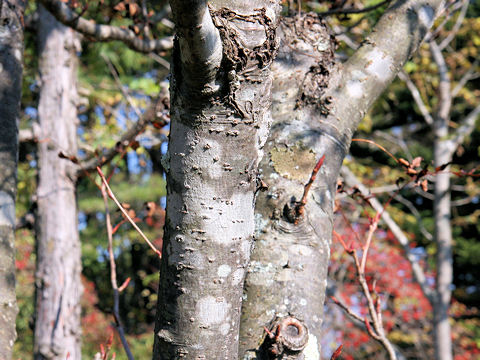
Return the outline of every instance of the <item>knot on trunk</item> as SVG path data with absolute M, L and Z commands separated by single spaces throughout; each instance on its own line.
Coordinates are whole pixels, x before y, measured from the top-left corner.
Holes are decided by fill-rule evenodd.
M 265 328 L 267 335 L 262 345 L 267 359 L 290 359 L 292 355 L 298 354 L 306 347 L 308 340 L 308 328 L 303 322 L 292 316 L 280 317 L 282 318 L 277 317 L 273 322 L 269 329 Z

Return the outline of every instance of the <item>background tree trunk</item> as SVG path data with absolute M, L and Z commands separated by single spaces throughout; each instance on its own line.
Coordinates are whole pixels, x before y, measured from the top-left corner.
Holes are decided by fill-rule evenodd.
M 0 359 L 11 360 L 12 348 L 16 338 L 15 321 L 18 310 L 15 293 L 15 261 L 14 240 L 15 218 L 16 178 L 18 152 L 18 127 L 21 93 L 23 61 L 23 18 L 25 3 L 20 0 L 2 0 L 0 4 L 0 72 Z
M 276 50 L 274 26 L 278 5 L 266 0 L 262 1 L 212 1 L 210 15 L 205 1 L 172 1 L 171 6 L 179 40 L 174 50 L 171 89 L 171 128 L 166 170 L 167 174 L 167 208 L 154 353 L 154 359 L 238 359 L 238 333 L 243 282 L 250 254 L 254 224 L 254 193 L 256 188 L 257 166 L 262 156 L 261 149 L 266 139 L 270 118 L 271 81 L 269 66 L 274 57 Z
M 76 100 L 77 57 L 78 39 L 74 31 L 59 23 L 43 6 L 39 6 L 38 38 L 41 86 L 38 113 L 41 132 L 41 140 L 38 146 L 38 177 L 36 230 L 37 250 L 36 291 L 36 308 L 34 350 L 34 359 L 81 359 L 80 344 L 80 301 L 82 290 L 80 277 L 81 271 L 81 252 L 78 232 L 75 190 L 76 178 L 76 167 L 68 160 L 59 157 L 59 152 L 66 154 L 76 155 L 77 151 L 76 135 L 77 121 Z
M 452 236 L 451 215 L 450 167 L 446 167 L 445 171 L 440 172 L 435 176 L 434 191 L 434 240 L 437 246 L 436 259 L 436 272 L 435 295 L 433 303 L 433 324 L 435 355 L 436 360 L 452 360 L 452 348 L 451 329 L 448 312 L 450 306 L 453 276 Z M 452 159 L 456 147 L 448 137 L 451 106 L 452 105 L 451 86 L 447 65 L 435 40 L 430 43 L 432 56 L 439 69 L 439 103 L 434 122 L 434 166 L 438 167 L 448 164 Z

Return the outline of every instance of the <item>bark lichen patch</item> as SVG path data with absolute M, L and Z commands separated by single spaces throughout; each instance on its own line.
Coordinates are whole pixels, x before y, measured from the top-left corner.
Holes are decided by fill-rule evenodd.
M 225 321 L 230 307 L 230 304 L 222 297 L 215 298 L 211 296 L 207 296 L 200 299 L 196 306 L 196 311 L 198 319 L 202 324 L 208 326 L 212 325 L 219 324 Z
M 223 335 L 227 335 L 229 333 L 230 329 L 230 324 L 228 323 L 223 323 L 220 327 L 220 333 Z
M 348 81 L 346 87 L 347 85 L 347 90 L 349 94 L 352 98 L 359 99 L 363 95 L 364 91 L 364 90 L 360 82 L 356 81 Z
M 250 214 L 253 204 L 253 194 L 247 193 L 235 193 L 228 200 L 219 198 L 212 192 L 210 199 L 216 198 L 209 202 L 209 205 L 198 211 L 204 213 L 207 217 L 202 220 L 202 230 L 208 234 L 212 234 L 212 240 L 216 243 L 222 245 L 229 245 L 243 241 L 248 242 L 254 229 L 254 220 L 253 216 L 242 216 L 239 214 Z M 204 197 L 199 191 L 199 198 L 210 198 L 205 193 L 206 189 L 202 189 Z M 241 252 L 245 251 L 242 242 Z M 235 233 L 235 237 L 231 236 Z
M 233 272 L 231 279 L 231 281 L 233 285 L 237 285 L 241 283 L 241 281 L 243 281 L 245 273 L 245 271 L 243 268 L 239 268 Z
M 7 225 L 13 228 L 15 227 L 15 208 L 14 197 L 10 194 L 4 191 L 0 191 L 0 226 Z
M 219 266 L 217 270 L 217 275 L 220 277 L 226 277 L 230 274 L 231 270 L 231 268 L 230 266 L 226 264 L 223 264 Z
M 308 337 L 308 341 L 306 346 L 304 350 L 303 349 L 304 360 L 320 360 L 320 356 L 318 342 L 317 337 L 310 333 Z
M 274 147 L 270 152 L 270 159 L 276 172 L 288 179 L 304 182 L 308 181 L 310 175 L 316 163 L 316 155 L 314 151 L 306 148 L 300 144 L 287 147 Z
M 367 72 L 375 76 L 380 79 L 385 79 L 385 80 L 389 78 L 392 71 L 393 59 L 387 54 L 381 51 L 377 48 L 375 48 L 368 54 L 368 61 L 366 67 L 365 67 Z

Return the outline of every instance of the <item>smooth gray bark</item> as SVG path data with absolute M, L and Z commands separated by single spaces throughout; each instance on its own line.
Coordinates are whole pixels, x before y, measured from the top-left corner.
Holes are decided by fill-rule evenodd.
M 448 310 L 450 306 L 451 294 L 451 287 L 453 279 L 452 231 L 451 222 L 451 195 L 449 166 L 443 171 L 439 172 L 435 177 L 434 190 L 434 240 L 437 246 L 436 259 L 436 272 L 435 295 L 433 303 L 433 323 L 435 358 L 439 360 L 449 360 L 453 359 L 451 327 L 449 321 Z M 439 104 L 433 125 L 434 135 L 434 166 L 439 167 L 451 162 L 454 150 L 452 144 L 448 138 L 449 133 L 448 129 L 452 104 L 451 89 L 451 84 L 446 63 L 436 42 L 432 41 L 430 45 L 432 56 L 438 67 L 440 80 L 438 93 L 439 97 Z
M 270 123 L 270 109 L 271 79 L 269 67 L 276 53 L 275 30 L 278 3 L 266 0 L 254 1 L 211 1 L 208 8 L 205 1 L 170 1 L 178 37 L 174 49 L 171 84 L 171 127 L 169 149 L 164 165 L 167 175 L 167 210 L 155 335 L 154 359 L 238 359 L 238 333 L 243 282 L 249 258 L 254 228 L 254 193 L 256 188 L 257 170 Z
M 450 174 L 447 167 L 447 171 L 438 173 L 435 178 L 434 189 L 434 226 L 435 230 L 434 235 L 434 240 L 437 246 L 436 261 L 436 271 L 435 298 L 433 302 L 434 317 L 433 322 L 435 357 L 439 360 L 452 360 L 452 341 L 451 329 L 448 312 L 451 298 L 453 275 L 452 237 L 451 218 L 451 205 Z M 435 131 L 434 154 L 434 166 L 439 166 L 449 163 L 451 159 L 445 139 L 447 135 L 446 128 L 438 127 Z
M 275 73 L 273 114 L 274 122 L 267 146 L 275 152 L 283 152 L 291 158 L 283 167 L 276 166 L 270 149 L 270 159 L 262 162 L 263 180 L 268 186 L 265 200 L 258 199 L 257 218 L 257 239 L 246 281 L 246 292 L 247 300 L 243 309 L 240 339 L 240 357 L 247 359 L 266 357 L 257 351 L 265 336 L 263 329 L 276 315 L 289 313 L 304 321 L 310 331 L 309 344 L 302 353 L 294 355 L 284 354 L 294 359 L 319 359 L 323 302 L 325 290 L 332 225 L 332 208 L 335 192 L 335 185 L 343 158 L 348 150 L 353 133 L 369 108 L 390 83 L 419 44 L 432 24 L 444 1 L 395 1 L 356 52 L 347 62 L 332 71 L 328 89 L 313 95 L 310 103 L 303 101 L 306 87 L 311 91 L 326 80 L 324 76 L 317 76 L 305 70 L 285 79 Z M 308 149 L 312 151 L 316 160 L 325 153 L 326 158 L 307 204 L 304 219 L 296 225 L 289 222 L 282 210 L 293 196 L 298 201 L 309 173 L 315 165 L 314 160 L 304 167 L 300 162 L 308 156 Z M 308 57 L 311 47 L 302 52 L 289 45 L 284 51 L 291 51 L 290 58 L 292 62 L 303 53 Z M 297 99 L 297 107 L 292 106 L 295 95 Z M 313 299 L 312 290 L 318 299 Z M 298 171 L 298 177 L 291 176 Z
M 342 139 L 335 139 L 318 119 L 317 99 L 322 97 L 333 69 L 333 58 L 334 44 L 325 26 L 313 14 L 298 18 L 284 19 L 277 33 L 281 40 L 279 53 L 272 69 L 274 80 L 272 113 L 275 119 L 265 149 L 265 155 L 260 165 L 262 181 L 269 187 L 257 196 L 255 219 L 256 223 L 255 245 L 246 279 L 240 338 L 240 357 L 246 359 L 270 359 L 269 349 L 257 349 L 264 335 L 263 326 L 268 326 L 276 316 L 284 317 L 290 315 L 306 322 L 310 336 L 303 354 L 309 359 L 320 359 L 319 346 L 326 286 L 327 268 L 332 227 L 332 202 L 335 196 L 335 185 L 339 168 L 347 150 Z M 286 205 L 292 209 L 302 196 L 304 188 L 316 163 L 322 155 L 326 155 L 325 162 L 318 174 L 313 193 L 307 202 L 304 218 L 296 225 L 286 215 Z M 299 358 L 297 353 L 292 359 Z
M 14 246 L 16 179 L 18 152 L 18 126 L 20 107 L 23 60 L 23 18 L 25 3 L 19 0 L 8 1 L 4 0 L 0 2 L 0 360 L 10 360 L 12 356 L 12 349 L 16 338 L 15 321 L 18 310 L 15 293 L 15 253 Z
M 34 359 L 67 359 L 81 360 L 80 337 L 81 333 L 80 318 L 80 299 L 82 292 L 81 275 L 81 253 L 77 222 L 77 209 L 75 193 L 76 175 L 76 167 L 70 160 L 59 157 L 59 152 L 76 155 L 77 149 L 77 116 L 76 103 L 77 61 L 76 52 L 79 45 L 78 38 L 74 31 L 58 22 L 44 7 L 39 6 L 38 35 L 40 82 L 41 89 L 38 110 L 38 116 L 42 141 L 38 145 L 38 179 L 36 229 L 37 264 L 36 273 L 36 297 L 34 343 Z

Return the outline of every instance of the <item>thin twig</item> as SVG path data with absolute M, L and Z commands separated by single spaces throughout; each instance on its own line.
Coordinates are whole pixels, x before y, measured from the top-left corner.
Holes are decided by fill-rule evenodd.
M 119 312 L 119 290 L 117 282 L 116 271 L 116 267 L 114 255 L 113 250 L 113 235 L 109 209 L 108 204 L 108 200 L 106 188 L 107 184 L 105 182 L 101 187 L 102 196 L 104 201 L 105 208 L 106 222 L 108 241 L 108 248 L 110 268 L 110 276 L 111 284 L 113 291 L 113 298 L 114 302 L 113 309 L 113 314 L 115 322 L 116 328 L 127 356 L 129 360 L 135 360 L 132 354 L 127 341 L 125 335 Z
M 101 56 L 103 58 L 107 65 L 118 87 L 126 100 L 130 105 L 139 119 L 142 117 L 141 113 L 137 106 L 133 103 L 133 100 L 122 84 L 117 71 L 108 57 L 108 56 L 102 53 Z
M 106 187 L 108 196 L 112 199 L 123 214 L 128 220 L 134 228 L 147 243 L 154 252 L 161 258 L 161 251 L 158 250 L 137 225 L 134 220 L 130 217 L 128 213 L 116 198 L 108 184 L 108 183 L 100 167 L 97 167 L 97 171 L 105 187 Z
M 301 201 L 296 205 L 295 210 L 296 215 L 295 222 L 293 223 L 298 224 L 299 218 L 303 215 L 304 211 L 304 208 L 307 202 L 307 197 L 311 187 L 316 178 L 316 176 L 321 167 L 322 166 L 325 159 L 325 155 L 323 155 L 318 161 L 315 167 L 312 172 L 309 180 L 305 186 L 303 195 Z
M 374 145 L 379 148 L 383 151 L 398 163 L 399 163 L 398 159 L 391 153 L 382 146 L 371 140 L 367 139 L 354 138 L 353 140 L 352 138 L 352 142 L 363 142 L 368 143 Z
M 469 81 L 478 77 L 480 75 L 476 71 L 477 66 L 478 66 L 480 61 L 480 57 L 477 57 L 471 65 L 467 72 L 461 77 L 457 84 L 452 91 L 452 97 L 456 97 L 462 89 L 466 84 Z
M 333 302 L 347 313 L 351 318 L 363 323 L 364 319 L 364 318 L 360 316 L 353 312 L 353 311 L 351 308 L 344 304 L 334 296 L 332 296 L 330 297 Z
M 362 272 L 362 274 L 365 274 L 366 262 L 368 254 L 368 251 L 370 247 L 374 232 L 375 232 L 378 226 L 378 220 L 374 220 L 370 226 L 369 230 L 365 244 L 363 248 L 363 251 L 361 259 L 361 264 L 360 268 Z M 380 215 L 380 212 L 377 212 L 377 214 L 375 217 L 376 219 L 378 215 Z
M 469 4 L 469 0 L 463 0 L 462 8 L 461 9 L 460 13 L 457 18 L 456 22 L 454 26 L 447 36 L 439 45 L 440 50 L 442 50 L 446 48 L 455 37 L 457 34 L 465 18 L 468 8 Z
M 432 305 L 434 295 L 433 290 L 429 287 L 427 279 L 425 274 L 417 259 L 411 251 L 410 246 L 410 242 L 399 226 L 392 218 L 388 212 L 385 210 L 382 214 L 382 220 L 385 222 L 389 229 L 396 238 L 404 250 L 405 256 L 412 268 L 412 272 L 416 281 L 419 285 L 424 295 Z M 350 170 L 345 167 L 342 167 L 342 173 L 346 183 L 350 186 L 354 186 L 359 190 L 362 195 L 366 196 L 370 194 L 370 192 L 355 176 Z M 371 205 L 377 212 L 384 208 L 377 198 L 371 198 L 370 201 Z M 418 187 L 414 188 L 418 190 Z
M 164 126 L 168 123 L 168 119 L 164 117 L 161 113 L 165 108 L 163 102 L 168 95 L 166 89 L 162 89 L 159 94 L 158 97 L 151 101 L 151 102 L 145 111 L 137 121 L 122 135 L 117 143 L 123 146 L 129 146 L 141 132 L 143 132 L 147 124 L 155 122 L 155 127 L 160 127 Z M 92 158 L 79 164 L 79 169 L 76 176 L 82 176 L 96 169 L 97 166 L 101 167 L 109 162 L 119 153 L 118 146 L 115 146 L 110 148 L 104 153 L 98 157 Z
M 367 238 L 367 242 L 364 248 L 362 255 L 361 265 L 359 267 L 357 253 L 355 250 L 352 254 L 355 260 L 355 264 L 357 271 L 357 276 L 364 295 L 367 301 L 367 306 L 373 325 L 373 329 L 371 328 L 367 318 L 364 321 L 367 328 L 367 331 L 371 337 L 378 341 L 384 348 L 387 352 L 390 360 L 396 360 L 396 354 L 391 343 L 386 336 L 381 319 L 381 315 L 378 314 L 375 304 L 369 289 L 367 281 L 365 277 L 365 266 L 369 247 L 371 242 Z M 377 213 L 369 229 L 368 238 L 372 237 L 378 225 L 379 218 L 380 213 Z
M 407 73 L 402 70 L 398 73 L 398 77 L 403 81 L 409 90 L 424 119 L 427 124 L 432 126 L 434 122 L 433 118 L 422 98 L 420 92 L 416 86 L 410 78 Z

